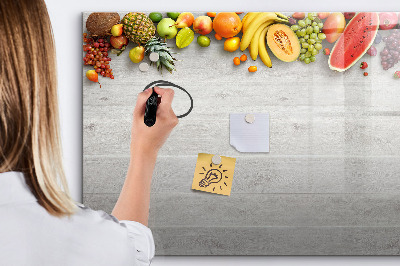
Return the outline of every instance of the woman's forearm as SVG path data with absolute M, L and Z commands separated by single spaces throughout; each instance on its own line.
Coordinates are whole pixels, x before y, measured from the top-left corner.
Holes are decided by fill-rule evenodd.
M 148 224 L 150 199 L 151 181 L 158 151 L 165 142 L 173 128 L 178 124 L 178 120 L 171 107 L 174 94 L 173 90 L 154 87 L 154 90 L 162 98 L 157 109 L 157 121 L 151 128 L 143 123 L 146 103 L 153 91 L 153 89 L 148 89 L 140 93 L 137 98 L 137 102 L 133 114 L 133 118 L 131 134 L 131 158 L 126 178 L 121 193 L 112 213 L 118 220 L 129 220 L 139 222 L 147 226 Z
M 139 222 L 147 226 L 148 224 L 150 199 L 151 181 L 154 168 L 157 156 L 157 152 L 151 151 L 151 152 L 139 149 L 132 150 L 132 154 L 125 181 L 121 193 L 112 213 L 118 220 L 130 220 Z

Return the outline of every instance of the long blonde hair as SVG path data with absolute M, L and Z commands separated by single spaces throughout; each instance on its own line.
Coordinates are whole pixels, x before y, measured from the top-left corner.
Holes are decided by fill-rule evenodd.
M 76 206 L 70 196 L 62 164 L 62 155 L 60 138 L 57 94 L 56 59 L 52 27 L 44 0 L 0 0 L 0 131 L 0 172 L 15 171 L 23 172 L 27 183 L 40 204 L 52 215 L 60 216 L 73 214 Z

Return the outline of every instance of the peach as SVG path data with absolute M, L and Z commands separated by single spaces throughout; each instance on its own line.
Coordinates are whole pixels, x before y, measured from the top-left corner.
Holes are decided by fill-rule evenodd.
M 202 35 L 206 35 L 210 33 L 213 29 L 212 25 L 212 21 L 210 17 L 206 16 L 200 16 L 196 18 L 193 23 L 193 30 L 197 33 L 201 34 Z
M 298 20 L 306 18 L 305 17 L 305 13 L 303 12 L 296 12 L 292 14 L 292 16 L 294 19 L 298 19 Z
M 318 18 L 320 18 L 322 20 L 327 18 L 330 14 L 329 12 L 319 12 L 318 14 Z

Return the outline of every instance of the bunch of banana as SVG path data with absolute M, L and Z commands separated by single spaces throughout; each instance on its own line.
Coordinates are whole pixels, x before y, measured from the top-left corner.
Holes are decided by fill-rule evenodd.
M 248 12 L 242 20 L 243 35 L 240 44 L 240 48 L 242 52 L 247 48 L 249 48 L 250 55 L 253 60 L 256 60 L 258 55 L 259 55 L 263 63 L 268 67 L 272 67 L 272 63 L 270 58 L 266 49 L 266 45 L 265 40 L 268 29 L 271 24 L 278 22 L 282 22 L 287 23 L 289 18 L 278 12 Z

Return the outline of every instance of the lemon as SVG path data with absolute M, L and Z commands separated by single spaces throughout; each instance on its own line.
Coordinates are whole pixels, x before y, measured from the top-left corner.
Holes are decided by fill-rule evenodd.
M 233 52 L 237 50 L 239 48 L 240 44 L 240 38 L 238 37 L 232 37 L 227 39 L 226 39 L 224 43 L 224 50 L 231 52 Z
M 179 48 L 184 48 L 188 46 L 194 39 L 194 32 L 189 27 L 185 27 L 179 31 L 176 37 L 176 46 Z
M 201 47 L 208 47 L 210 44 L 210 38 L 206 36 L 202 35 L 200 35 L 199 37 L 198 35 L 197 42 Z

